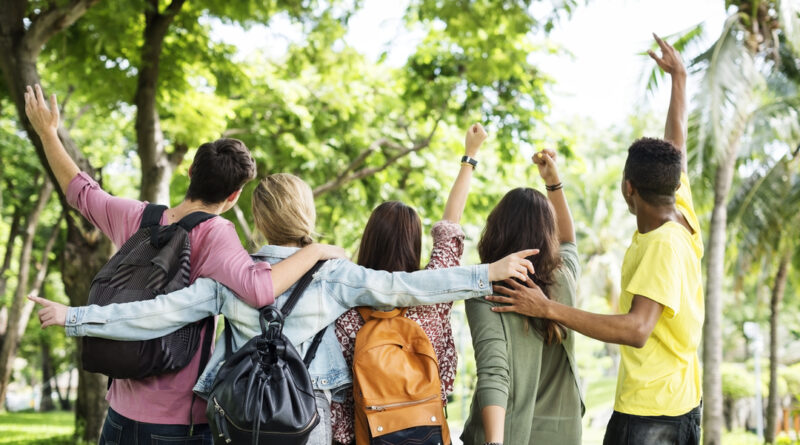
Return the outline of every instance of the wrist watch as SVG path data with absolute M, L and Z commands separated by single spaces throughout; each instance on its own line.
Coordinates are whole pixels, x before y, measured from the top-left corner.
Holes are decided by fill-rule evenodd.
M 461 159 L 461 163 L 463 164 L 467 164 L 471 165 L 473 169 L 477 166 L 478 162 L 476 159 L 469 157 L 471 156 L 464 155 Z

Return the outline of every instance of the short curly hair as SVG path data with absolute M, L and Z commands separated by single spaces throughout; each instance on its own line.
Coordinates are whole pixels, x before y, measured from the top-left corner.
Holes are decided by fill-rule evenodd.
M 661 205 L 674 203 L 676 191 L 680 185 L 682 154 L 675 146 L 666 140 L 655 138 L 639 138 L 628 148 L 628 155 L 624 170 L 624 179 L 629 181 L 643 200 L 654 205 Z

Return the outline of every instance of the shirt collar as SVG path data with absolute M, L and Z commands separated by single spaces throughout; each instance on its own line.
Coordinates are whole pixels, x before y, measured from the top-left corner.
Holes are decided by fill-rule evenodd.
M 297 247 L 289 247 L 273 245 L 263 245 L 257 252 L 252 255 L 254 256 L 272 258 L 286 259 L 287 258 L 298 251 L 300 249 Z

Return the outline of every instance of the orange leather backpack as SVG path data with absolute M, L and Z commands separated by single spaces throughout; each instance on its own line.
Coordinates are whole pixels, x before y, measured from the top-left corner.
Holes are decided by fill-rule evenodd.
M 357 445 L 387 445 L 410 444 L 450 445 L 450 435 L 443 408 L 438 362 L 430 341 L 417 322 L 405 317 L 406 309 L 395 309 L 386 313 L 361 306 L 357 309 L 366 322 L 356 335 L 353 366 L 353 391 L 355 406 L 355 433 Z

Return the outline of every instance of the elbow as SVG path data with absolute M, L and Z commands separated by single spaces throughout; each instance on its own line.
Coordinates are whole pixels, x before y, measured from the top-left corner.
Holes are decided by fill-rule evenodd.
M 624 339 L 623 344 L 635 348 L 640 349 L 644 347 L 650 337 L 651 331 L 652 333 L 652 328 L 644 325 L 645 324 L 639 324 L 629 331 L 629 335 Z

